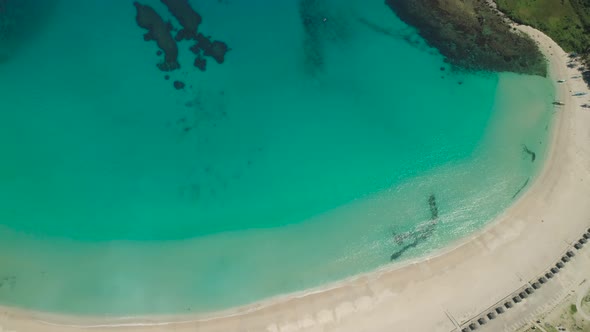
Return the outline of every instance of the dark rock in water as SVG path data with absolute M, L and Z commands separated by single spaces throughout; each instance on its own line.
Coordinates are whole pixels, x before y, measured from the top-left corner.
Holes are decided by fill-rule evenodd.
M 158 64 L 158 68 L 163 71 L 171 71 L 180 68 L 180 65 L 177 60 L 178 56 L 178 48 L 176 42 L 172 37 L 171 32 L 172 28 L 170 24 L 166 23 L 162 18 L 152 7 L 135 2 L 134 2 L 137 12 L 136 20 L 138 25 L 149 31 L 144 36 L 144 40 L 148 41 L 152 40 L 156 41 L 158 46 L 165 53 L 165 58 L 162 63 Z
M 193 39 L 197 38 L 198 27 L 202 21 L 202 17 L 193 9 L 187 0 L 161 0 L 167 7 L 172 14 L 178 21 L 183 28 L 177 32 L 175 39 L 178 41 Z
M 531 162 L 534 162 L 536 159 L 536 153 L 531 150 L 525 145 L 523 145 L 523 152 L 531 156 Z
M 222 64 L 224 61 L 225 54 L 230 50 L 227 45 L 223 42 L 219 41 L 211 41 L 211 37 L 205 37 L 203 34 L 199 33 L 196 38 L 197 42 L 194 46 L 189 49 L 195 54 L 199 55 L 202 49 L 204 56 L 209 56 L 215 59 L 217 63 Z
M 513 196 L 512 199 L 516 198 L 528 184 L 530 180 L 530 178 L 527 178 L 525 182 L 524 183 Z
M 444 71 L 447 69 L 444 67 L 440 67 L 440 71 Z
M 429 198 L 429 206 L 431 213 L 431 219 L 434 220 L 438 218 L 438 208 L 436 203 L 436 199 L 434 194 L 431 194 Z
M 417 28 L 420 35 L 432 46 L 438 49 L 450 64 L 467 70 L 504 71 L 546 76 L 547 70 L 547 63 L 534 41 L 524 34 L 512 31 L 509 26 L 484 0 L 385 0 L 386 4 L 405 22 Z
M 164 53 L 160 50 L 158 50 L 156 53 L 157 56 L 160 56 Z
M 174 81 L 173 86 L 174 84 L 174 86 L 177 90 L 184 89 L 185 85 L 185 83 L 181 81 Z
M 169 80 L 170 78 L 170 76 L 169 75 L 165 75 L 164 78 L 165 80 Z
M 194 62 L 194 66 L 201 70 L 201 71 L 205 71 L 206 69 L 206 59 L 200 54 L 198 54 Z
M 415 247 L 419 244 L 419 240 L 414 240 L 413 242 L 405 246 L 399 250 L 395 252 L 390 256 L 390 260 L 393 261 L 401 257 L 404 253 L 410 249 Z

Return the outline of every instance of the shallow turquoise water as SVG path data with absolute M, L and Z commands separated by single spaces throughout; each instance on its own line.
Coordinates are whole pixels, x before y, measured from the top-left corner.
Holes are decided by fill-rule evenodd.
M 413 233 L 431 221 L 428 199 L 434 193 L 440 215 L 434 230 L 401 255 L 401 260 L 426 254 L 478 229 L 512 203 L 518 190 L 542 165 L 552 113 L 553 87 L 549 79 L 509 74 L 469 74 L 452 71 L 434 49 L 429 48 L 381 2 L 317 0 L 307 11 L 318 20 L 312 46 L 306 43 L 297 0 L 269 1 L 194 1 L 194 5 L 203 17 L 202 31 L 224 41 L 232 48 L 222 65 L 210 62 L 206 73 L 194 69 L 188 43 L 180 43 L 182 68 L 167 81 L 157 67 L 156 44 L 144 42 L 131 1 L 87 1 L 59 0 L 36 31 L 28 31 L 8 59 L 0 64 L 0 153 L 0 303 L 50 311 L 118 315 L 215 310 L 316 286 L 388 264 L 392 253 L 413 242 L 395 243 L 393 234 Z M 322 56 L 322 65 L 312 65 L 305 52 L 306 46 Z M 156 0 L 144 1 L 169 18 L 166 8 Z M 171 85 L 177 78 L 188 84 L 186 90 L 176 91 Z M 524 145 L 538 154 L 534 163 L 524 151 Z

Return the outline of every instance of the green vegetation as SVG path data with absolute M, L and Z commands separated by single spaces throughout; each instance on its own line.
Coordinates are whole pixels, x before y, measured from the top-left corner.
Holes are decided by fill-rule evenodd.
M 570 309 L 570 313 L 573 314 L 577 313 L 577 308 L 575 304 L 571 304 Z
M 496 0 L 498 8 L 518 23 L 530 25 L 544 32 L 548 35 L 567 51 L 574 52 L 587 55 L 590 54 L 590 1 L 586 0 Z

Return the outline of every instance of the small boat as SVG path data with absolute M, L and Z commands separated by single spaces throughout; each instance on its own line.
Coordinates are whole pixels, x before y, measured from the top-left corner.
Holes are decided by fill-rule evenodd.
M 577 92 L 572 95 L 573 96 L 583 96 L 588 94 L 585 92 Z
M 570 78 L 574 79 L 578 79 L 582 77 L 583 76 L 578 75 L 577 76 L 573 76 Z
M 556 81 L 559 83 L 564 83 L 567 81 L 563 79 Z
M 565 104 L 565 103 L 557 101 L 556 101 L 552 103 L 554 104 L 552 105 L 564 106 Z

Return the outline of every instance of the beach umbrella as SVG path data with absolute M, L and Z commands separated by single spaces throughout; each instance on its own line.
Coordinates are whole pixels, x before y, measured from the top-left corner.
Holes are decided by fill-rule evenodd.
M 571 251 L 567 251 L 566 255 L 571 258 L 571 257 L 575 256 L 575 253 L 574 252 L 570 250 Z
M 530 294 L 534 293 L 534 292 L 533 288 L 529 287 L 528 286 L 525 290 L 526 293 L 530 295 Z
M 509 309 L 513 307 L 513 306 L 512 302 L 505 302 L 504 307 L 505 305 L 506 309 Z
M 557 264 L 556 262 L 556 267 L 560 269 L 564 268 L 564 264 L 562 262 L 558 262 Z
M 486 319 L 483 317 L 480 318 L 476 321 L 481 325 L 487 324 L 486 323 Z
M 535 289 L 539 289 L 541 286 L 542 285 L 538 282 L 534 282 L 532 285 L 533 288 Z
M 495 310 L 497 314 L 502 314 L 506 311 L 503 310 L 505 309 L 501 307 L 497 307 Z
M 555 267 L 551 268 L 550 271 L 554 274 L 555 274 L 559 273 L 559 269 Z

